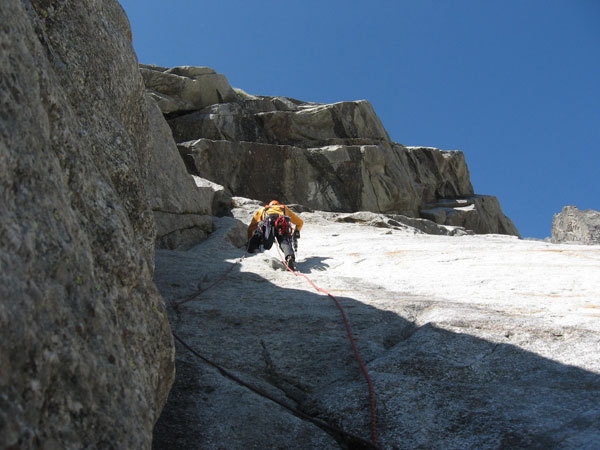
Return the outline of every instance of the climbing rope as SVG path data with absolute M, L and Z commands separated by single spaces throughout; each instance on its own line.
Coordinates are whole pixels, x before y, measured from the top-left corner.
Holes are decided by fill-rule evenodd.
M 343 439 L 346 443 L 351 444 L 351 448 L 361 448 L 366 450 L 371 449 L 376 450 L 380 448 L 361 437 L 348 432 L 317 418 L 311 416 L 281 400 L 275 397 L 264 390 L 250 384 L 216 363 L 202 355 L 195 350 L 174 332 L 172 332 L 175 339 L 192 354 L 204 362 L 217 370 L 224 376 L 255 393 L 270 400 L 286 409 L 298 417 L 308 421 L 330 433 L 337 438 Z
M 355 341 L 349 321 L 344 309 L 339 300 L 328 291 L 320 287 L 315 283 L 306 275 L 300 272 L 295 271 L 290 268 L 283 258 L 279 248 L 278 247 L 279 256 L 281 261 L 289 272 L 293 273 L 295 276 L 299 276 L 303 278 L 317 291 L 326 295 L 331 298 L 338 309 L 342 317 L 346 331 L 347 336 L 353 351 L 355 357 L 368 386 L 370 411 L 370 424 L 371 438 L 374 445 L 378 447 L 377 419 L 376 408 L 376 402 L 374 385 L 367 368 L 363 361 Z
M 278 244 L 276 247 L 281 261 L 287 270 L 296 276 L 302 277 L 317 291 L 331 298 L 341 314 L 344 324 L 347 336 L 351 346 L 354 356 L 367 383 L 369 395 L 370 417 L 370 426 L 371 438 L 374 448 L 379 448 L 377 428 L 376 400 L 375 395 L 374 385 L 367 368 L 363 361 L 357 346 L 348 318 L 340 301 L 328 291 L 320 287 L 315 283 L 305 274 L 292 270 L 285 261 Z M 237 264 L 241 263 L 247 254 L 247 249 L 242 257 L 212 283 L 208 286 L 184 297 L 180 299 L 172 301 L 173 306 L 177 309 L 181 305 L 197 298 L 203 293 L 221 283 L 232 271 Z M 204 361 L 215 367 L 224 374 L 241 384 L 262 395 L 266 394 L 256 390 L 218 366 L 205 358 L 196 352 L 173 332 L 174 337 L 186 348 L 195 355 Z M 318 424 L 321 427 L 350 436 L 354 439 L 361 439 L 328 425 Z M 313 418 L 302 413 L 299 413 L 304 417 L 314 422 Z M 268 398 L 280 404 L 282 403 L 268 395 L 264 395 Z M 292 408 L 285 405 L 281 405 L 289 409 Z

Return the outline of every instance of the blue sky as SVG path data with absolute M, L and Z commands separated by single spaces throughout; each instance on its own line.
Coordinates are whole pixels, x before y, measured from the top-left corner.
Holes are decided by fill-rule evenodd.
M 592 0 L 391 0 L 387 1 L 317 0 L 224 0 L 205 2 L 194 0 L 120 0 L 132 24 L 134 46 L 140 62 L 170 67 L 180 65 L 208 66 L 225 75 L 233 86 L 255 95 L 278 95 L 323 103 L 363 99 L 370 101 L 394 142 L 464 151 L 476 193 L 497 196 L 505 213 L 513 220 L 523 237 L 543 238 L 550 235 L 553 215 L 567 205 L 600 211 L 600 1 Z

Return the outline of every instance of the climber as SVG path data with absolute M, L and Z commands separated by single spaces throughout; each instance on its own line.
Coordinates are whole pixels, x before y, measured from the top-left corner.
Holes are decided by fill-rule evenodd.
M 259 251 L 261 245 L 267 250 L 271 248 L 275 238 L 284 254 L 286 263 L 291 270 L 295 270 L 295 254 L 300 236 L 300 231 L 303 225 L 303 220 L 289 208 L 275 200 L 273 200 L 264 207 L 257 210 L 254 214 L 248 229 L 248 238 L 247 253 L 255 253 Z

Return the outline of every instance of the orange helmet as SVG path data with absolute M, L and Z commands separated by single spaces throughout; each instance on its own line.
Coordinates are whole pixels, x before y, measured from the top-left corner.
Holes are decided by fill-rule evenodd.
M 267 206 L 271 206 L 280 205 L 279 201 L 275 200 L 271 200 L 273 201 L 269 202 Z

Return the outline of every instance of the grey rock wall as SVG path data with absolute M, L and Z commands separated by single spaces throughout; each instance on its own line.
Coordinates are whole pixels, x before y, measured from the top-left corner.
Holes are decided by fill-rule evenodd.
M 333 145 L 311 148 L 240 141 L 198 139 L 178 144 L 179 151 L 192 172 L 210 180 L 217 180 L 226 188 L 232 192 L 248 198 L 267 199 L 278 196 L 288 203 L 299 203 L 313 209 L 351 212 L 363 210 L 378 212 L 393 212 L 416 216 L 426 201 L 432 201 L 441 193 L 448 196 L 473 195 L 463 152 L 445 152 L 435 149 L 415 149 L 388 143 L 357 145 Z M 426 166 L 418 159 L 426 152 L 434 155 Z M 411 172 L 411 166 L 419 169 Z
M 144 181 L 150 176 L 147 162 L 152 152 L 143 83 L 132 47 L 129 23 L 120 5 L 115 0 L 39 1 L 2 0 L 0 10 L 0 316 L 0 448 L 150 448 L 152 428 L 159 415 L 174 378 L 174 348 L 163 301 L 152 280 L 156 228 Z
M 223 186 L 231 195 L 258 199 L 265 202 L 275 197 L 287 203 L 298 203 L 313 209 L 344 212 L 365 211 L 427 218 L 441 225 L 462 226 L 479 233 L 501 233 L 519 235 L 515 226 L 502 212 L 499 202 L 493 197 L 475 196 L 464 154 L 459 151 L 446 151 L 425 147 L 407 147 L 392 141 L 368 100 L 327 104 L 310 103 L 283 97 L 252 96 L 239 91 L 233 99 L 230 94 L 213 96 L 216 103 L 192 110 L 186 93 L 181 93 L 167 84 L 173 73 L 190 73 L 190 67 L 168 69 L 142 66 L 147 87 L 151 93 L 161 92 L 170 99 L 168 104 L 160 103 L 189 172 Z M 470 209 L 450 205 L 458 199 L 476 206 Z M 214 86 L 206 85 L 207 92 L 215 92 Z M 230 92 L 222 86 L 217 91 Z
M 148 112 L 149 122 L 148 136 L 151 152 L 146 159 L 148 168 L 145 184 L 147 190 L 156 225 L 156 248 L 187 248 L 203 240 L 213 229 L 212 218 L 214 213 L 213 208 L 215 189 L 200 189 L 195 182 L 193 176 L 188 173 L 172 136 L 171 131 L 154 99 L 146 93 L 146 107 Z
M 237 97 L 224 75 L 215 73 L 213 69 L 205 67 L 192 67 L 186 66 L 169 69 L 156 66 L 142 65 L 140 69 L 150 96 L 156 101 L 165 114 L 180 111 L 201 109 L 207 106 L 225 101 L 233 101 Z

